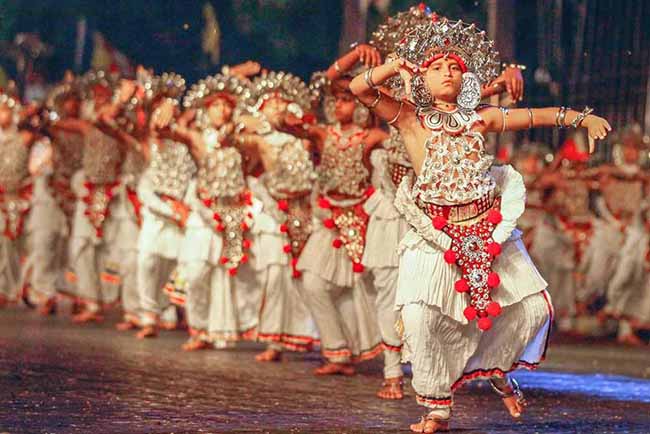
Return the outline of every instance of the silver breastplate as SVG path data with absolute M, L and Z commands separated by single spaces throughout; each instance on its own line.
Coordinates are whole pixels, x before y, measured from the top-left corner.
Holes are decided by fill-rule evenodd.
M 330 127 L 323 151 L 319 168 L 319 183 L 323 193 L 334 192 L 357 197 L 362 196 L 370 184 L 370 174 L 363 161 L 364 143 L 351 144 L 352 137 L 357 134 L 366 134 L 362 131 L 356 130 L 350 134 L 345 134 L 334 128 Z
M 28 147 L 24 145 L 18 133 L 16 132 L 11 132 L 0 138 L 0 188 L 6 193 L 16 193 L 24 186 L 30 175 L 29 170 L 29 163 L 30 151 Z
M 490 176 L 489 171 L 493 162 L 493 157 L 486 154 L 483 135 L 479 132 L 472 131 L 471 126 L 480 121 L 480 117 L 474 112 L 467 114 L 461 112 L 447 113 L 434 111 L 423 116 L 422 122 L 432 133 L 426 144 L 426 155 L 421 172 L 414 186 L 414 191 L 420 199 L 426 202 L 442 204 L 463 204 L 476 200 L 490 193 L 496 186 L 494 179 Z
M 150 165 L 152 180 L 156 193 L 169 196 L 177 200 L 183 200 L 190 181 L 196 171 L 196 167 L 187 147 L 185 145 L 169 140 L 162 140 L 163 147 L 155 143 L 151 146 L 151 153 L 152 157 Z
M 302 141 L 294 136 L 288 134 L 277 132 L 273 132 L 264 137 L 271 147 L 273 167 L 265 177 L 265 183 L 272 195 L 276 198 L 286 197 L 288 195 L 312 191 L 316 177 L 316 173 L 311 158 Z
M 82 160 L 84 145 L 84 141 L 81 135 L 64 132 L 61 132 L 56 135 L 53 148 L 52 162 L 55 175 L 60 177 L 71 178 L 74 173 L 82 166 Z
M 207 154 L 200 165 L 197 176 L 197 185 L 200 198 L 215 198 L 234 197 L 242 193 L 246 187 L 242 167 L 242 158 L 240 153 L 236 148 L 230 147 L 214 149 Z
M 94 128 L 87 137 L 84 146 L 83 153 L 82 164 L 86 178 L 93 184 L 106 184 L 116 182 L 119 176 L 122 159 L 120 145 L 116 140 Z

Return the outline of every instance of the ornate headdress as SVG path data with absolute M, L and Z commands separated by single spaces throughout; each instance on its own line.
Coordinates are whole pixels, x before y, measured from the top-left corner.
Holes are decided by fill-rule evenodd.
M 290 73 L 270 71 L 255 78 L 252 83 L 250 95 L 245 102 L 248 108 L 253 111 L 258 111 L 264 103 L 267 100 L 274 96 L 278 96 L 283 99 L 298 106 L 296 112 L 302 112 L 310 110 L 312 93 L 304 81 Z
M 460 21 L 452 21 L 445 18 L 441 20 L 418 26 L 408 32 L 406 36 L 397 46 L 397 55 L 417 65 L 424 65 L 437 55 L 454 54 L 462 61 L 467 71 L 476 75 L 482 83 L 488 83 L 498 76 L 500 68 L 500 64 L 498 60 L 498 52 L 494 50 L 494 42 L 488 39 L 484 31 L 479 31 L 474 24 L 467 24 Z
M 402 41 L 398 45 L 396 51 L 398 56 L 414 64 L 425 67 L 438 58 L 444 56 L 453 56 L 459 63 L 463 71 L 463 77 L 460 93 L 457 100 L 459 108 L 465 111 L 472 111 L 479 105 L 481 97 L 481 85 L 488 83 L 498 76 L 500 68 L 498 53 L 494 48 L 494 43 L 486 37 L 485 32 L 477 29 L 474 24 L 467 24 L 460 21 L 452 21 L 444 19 L 417 26 L 409 31 Z M 412 77 L 411 89 L 413 100 L 420 109 L 426 109 L 433 103 L 433 99 L 425 86 L 423 77 L 417 74 Z
M 9 87 L 6 89 L 0 89 L 0 105 L 5 105 L 12 111 L 13 119 L 14 123 L 17 124 L 20 112 L 22 109 L 22 105 L 14 87 Z
M 385 22 L 379 25 L 372 35 L 369 43 L 378 50 L 384 59 L 389 54 L 395 52 L 397 45 L 402 41 L 409 31 L 419 25 L 427 24 L 438 20 L 439 16 L 435 13 L 422 2 L 417 6 L 411 6 L 408 10 L 400 12 L 387 18 Z
M 102 87 L 112 92 L 119 79 L 118 75 L 102 70 L 90 70 L 79 78 L 79 87 L 81 95 L 83 99 L 89 99 L 93 97 L 98 87 Z
M 137 82 L 143 87 L 144 93 L 142 100 L 145 105 L 151 103 L 160 98 L 169 98 L 179 103 L 185 91 L 186 87 L 185 79 L 181 75 L 171 72 L 165 72 L 159 75 L 154 75 L 148 72 L 138 73 Z
M 333 84 L 324 71 L 319 71 L 312 74 L 309 85 L 312 99 L 312 105 L 317 106 L 322 112 L 321 114 L 327 123 L 334 124 L 336 121 L 334 113 L 335 107 L 335 101 L 332 84 Z M 356 103 L 353 117 L 356 124 L 362 125 L 367 123 L 370 119 L 370 112 L 368 108 L 357 100 Z M 365 68 L 356 68 L 346 73 L 342 78 L 352 78 L 364 72 Z
M 71 81 L 65 81 L 54 86 L 48 94 L 45 105 L 49 113 L 48 114 L 50 121 L 54 122 L 60 119 L 62 114 L 63 104 L 65 101 L 71 98 L 75 98 L 81 101 L 82 96 L 78 80 L 74 79 Z
M 220 94 L 225 94 L 229 95 L 237 100 L 242 99 L 246 99 L 250 97 L 250 89 L 248 83 L 232 75 L 215 74 L 199 81 L 192 86 L 183 99 L 183 108 L 195 108 L 200 109 L 206 106 L 213 96 Z

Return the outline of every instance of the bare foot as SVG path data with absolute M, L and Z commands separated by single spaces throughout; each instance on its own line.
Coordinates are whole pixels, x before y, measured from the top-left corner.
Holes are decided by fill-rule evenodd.
M 403 385 L 403 377 L 397 377 L 393 378 L 389 378 L 385 379 L 380 389 L 377 393 L 377 397 L 381 399 L 392 400 L 400 400 L 404 398 Z
M 119 331 L 128 331 L 136 329 L 140 326 L 133 321 L 129 320 L 125 320 L 121 322 L 120 322 L 115 325 L 115 329 Z
M 527 404 L 527 403 L 517 381 L 513 378 L 508 379 L 509 384 L 505 386 L 497 386 L 493 380 L 489 380 L 493 389 L 501 398 L 507 410 L 513 418 L 520 418 Z
M 159 321 L 159 326 L 162 330 L 169 331 L 173 331 L 178 329 L 178 324 L 175 322 L 169 322 L 161 321 L 160 323 Z
M 0 308 L 4 308 L 8 303 L 8 300 L 6 296 L 2 295 L 0 295 Z
M 182 350 L 188 352 L 209 349 L 213 348 L 211 344 L 200 338 L 196 337 L 191 337 L 181 346 Z
M 151 325 L 147 325 L 142 328 L 135 336 L 139 339 L 152 338 L 156 338 L 158 335 L 158 328 L 155 326 Z
M 424 416 L 419 423 L 410 425 L 411 432 L 422 433 L 449 432 L 449 426 L 449 422 L 447 421 L 435 419 L 428 416 Z
M 274 349 L 269 348 L 255 357 L 256 361 L 261 362 L 271 362 L 280 361 L 282 356 L 282 352 Z
M 335 363 L 327 362 L 322 366 L 314 370 L 314 375 L 320 376 L 329 375 L 337 375 L 352 376 L 356 374 L 354 366 L 350 364 Z
M 103 321 L 103 316 L 97 312 L 87 311 L 83 311 L 77 314 L 72 317 L 72 322 L 79 324 L 83 324 L 93 322 L 99 323 Z
M 617 337 L 617 342 L 625 345 L 634 346 L 644 346 L 645 344 L 642 339 L 639 338 L 634 332 L 621 336 Z
M 39 314 L 43 316 L 47 316 L 52 315 L 56 313 L 57 303 L 56 298 L 54 297 L 50 297 L 52 298 L 48 298 L 43 304 L 42 303 L 38 310 Z

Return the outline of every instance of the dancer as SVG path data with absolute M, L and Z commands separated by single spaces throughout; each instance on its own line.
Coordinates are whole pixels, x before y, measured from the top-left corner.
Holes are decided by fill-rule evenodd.
M 99 71 L 90 71 L 80 78 L 82 97 L 81 115 L 79 119 L 70 117 L 59 120 L 56 125 L 57 129 L 82 136 L 84 141 L 82 156 L 82 168 L 75 173 L 71 181 L 71 188 L 77 198 L 69 245 L 69 257 L 70 265 L 74 272 L 74 286 L 71 291 L 82 305 L 81 311 L 73 316 L 73 321 L 79 324 L 103 320 L 102 311 L 107 305 L 115 302 L 119 296 L 118 289 L 110 279 L 104 279 L 109 253 L 109 246 L 118 234 L 117 220 L 112 217 L 116 210 L 115 198 L 119 185 L 120 167 L 124 150 L 117 141 L 96 126 L 102 111 L 109 107 L 117 79 L 114 75 Z
M 404 179 L 397 194 L 396 204 L 413 227 L 401 244 L 397 303 L 403 323 L 406 357 L 412 361 L 413 380 L 418 402 L 431 410 L 421 421 L 411 426 L 413 432 L 432 432 L 448 430 L 454 389 L 474 378 L 489 378 L 513 417 L 519 417 L 523 410 L 522 393 L 506 373 L 515 367 L 536 365 L 543 357 L 552 310 L 544 281 L 530 261 L 514 225 L 524 209 L 525 188 L 521 176 L 509 166 L 491 168 L 492 157 L 485 153 L 484 136 L 485 132 L 514 130 L 537 126 L 586 127 L 591 140 L 605 137 L 610 129 L 606 121 L 590 114 L 590 110 L 579 112 L 564 108 L 512 109 L 480 106 L 480 85 L 496 77 L 498 64 L 491 43 L 472 25 L 444 20 L 414 28 L 398 48 L 399 59 L 369 70 L 352 81 L 350 88 L 366 104 L 373 105 L 376 113 L 399 129 L 417 175 L 414 184 Z M 409 82 L 416 107 L 395 100 L 376 88 L 398 73 Z
M 30 148 L 37 136 L 20 128 L 22 106 L 17 98 L 3 91 L 0 95 L 0 152 L 2 156 L 0 160 L 0 227 L 2 231 L 0 238 L 0 308 L 4 307 L 8 302 L 15 300 L 20 290 L 21 270 L 21 261 L 27 253 L 27 239 L 24 226 L 31 209 L 31 201 L 33 190 L 33 181 L 29 171 L 29 164 Z
M 49 164 L 45 166 L 41 172 L 35 175 L 32 202 L 32 208 L 25 228 L 30 235 L 30 249 L 22 271 L 23 279 L 22 285 L 26 292 L 24 298 L 35 301 L 41 315 L 51 315 L 56 309 L 57 292 L 64 289 L 66 285 L 64 278 L 67 267 L 67 249 L 75 203 L 75 196 L 71 189 L 71 178 L 81 166 L 81 157 L 83 149 L 83 139 L 81 135 L 60 130 L 56 126 L 59 119 L 78 118 L 81 98 L 77 80 L 71 74 L 67 74 L 64 81 L 51 90 L 46 101 L 48 132 L 52 137 L 49 148 Z
M 233 76 L 217 74 L 200 81 L 192 87 L 182 102 L 186 111 L 171 129 L 188 144 L 199 164 L 196 178 L 190 185 L 187 200 L 192 210 L 188 219 L 179 258 L 179 265 L 174 273 L 173 282 L 176 301 L 185 306 L 191 336 L 182 348 L 187 352 L 214 347 L 225 348 L 247 335 L 257 325 L 258 291 L 255 271 L 251 266 L 251 228 L 253 224 L 253 201 L 244 179 L 242 156 L 235 145 L 236 110 L 240 98 L 245 98 L 248 92 L 248 83 Z
M 146 123 L 148 130 L 142 144 L 150 161 L 138 184 L 137 195 L 142 204 L 142 222 L 138 242 L 137 286 L 140 295 L 141 319 L 142 328 L 135 336 L 140 339 L 157 337 L 163 311 L 170 305 L 163 289 L 176 263 L 183 236 L 183 232 L 190 210 L 185 201 L 190 181 L 196 171 L 196 166 L 186 144 L 162 136 L 162 132 L 168 128 L 174 116 L 178 115 L 179 100 L 185 89 L 185 80 L 174 72 L 155 76 L 145 71 L 139 70 L 138 84 L 143 91 Z
M 310 144 L 285 131 L 305 127 L 310 103 L 310 91 L 304 82 L 292 74 L 272 71 L 255 78 L 251 85 L 251 96 L 244 102 L 253 116 L 240 139 L 240 145 L 245 155 L 261 162 L 263 173 L 257 178 L 250 176 L 248 182 L 254 197 L 262 203 L 262 209 L 255 221 L 253 247 L 256 267 L 262 287 L 262 298 L 260 306 L 257 340 L 267 343 L 267 349 L 256 356 L 256 360 L 262 362 L 278 361 L 285 350 L 303 352 L 311 350 L 318 342 L 311 317 L 304 302 L 302 274 L 296 267 L 312 228 L 312 193 L 316 175 L 310 154 Z M 286 122 L 290 118 L 296 122 L 291 126 Z
M 329 375 L 336 374 L 351 375 L 355 373 L 354 363 L 369 359 L 381 353 L 379 328 L 383 331 L 387 345 L 395 350 L 386 352 L 385 377 L 396 386 L 385 387 L 399 389 L 401 382 L 401 369 L 396 351 L 399 347 L 399 338 L 390 332 L 394 324 L 394 315 L 387 306 L 391 306 L 389 275 L 374 276 L 384 283 L 376 297 L 377 305 L 373 307 L 369 296 L 373 289 L 363 263 L 368 235 L 369 214 L 364 209 L 375 191 L 371 181 L 373 173 L 371 154 L 388 137 L 384 131 L 373 126 L 373 119 L 366 108 L 355 100 L 348 87 L 351 79 L 346 73 L 361 63 L 369 67 L 380 63 L 381 59 L 377 50 L 367 45 L 359 45 L 335 62 L 326 72 L 325 95 L 325 112 L 331 124 L 326 126 L 316 125 L 308 127 L 309 138 L 319 147 L 321 161 L 318 170 L 318 209 L 314 213 L 314 229 L 297 264 L 297 269 L 304 273 L 304 286 L 308 304 L 318 327 L 325 364 L 314 371 L 315 375 Z M 376 238 L 384 237 L 378 230 L 371 234 Z M 380 241 L 374 248 L 383 248 Z M 380 311 L 380 323 L 376 320 Z

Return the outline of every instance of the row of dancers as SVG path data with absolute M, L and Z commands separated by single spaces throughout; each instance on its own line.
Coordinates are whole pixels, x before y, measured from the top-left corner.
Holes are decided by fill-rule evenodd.
M 78 309 L 72 318 L 78 324 L 101 321 L 105 310 L 119 302 L 124 313 L 119 330 L 136 330 L 137 338 L 153 338 L 176 322 L 171 304 L 182 306 L 190 334 L 184 350 L 230 347 L 243 338 L 267 342 L 267 349 L 256 357 L 259 362 L 279 361 L 284 351 L 306 352 L 318 346 L 325 361 L 315 375 L 354 375 L 356 364 L 384 353 L 384 380 L 377 394 L 382 399 L 401 399 L 404 395 L 401 362 L 411 362 L 417 402 L 429 410 L 411 429 L 417 432 L 448 431 L 454 390 L 474 379 L 488 379 L 512 417 L 521 417 L 526 401 L 509 372 L 520 367 L 533 368 L 544 358 L 553 311 L 547 285 L 528 255 L 516 223 L 525 208 L 526 187 L 522 175 L 510 165 L 495 165 L 485 141 L 485 134 L 548 126 L 585 128 L 591 141 L 604 138 L 612 128 L 588 108 L 580 112 L 565 107 L 511 109 L 480 104 L 483 97 L 507 91 L 515 101 L 523 97 L 523 84 L 518 67 L 502 69 L 492 43 L 473 25 L 440 17 L 422 5 L 392 16 L 376 30 L 370 43 L 357 45 L 308 83 L 289 73 L 263 70 L 255 61 L 229 67 L 186 88 L 183 77 L 139 68 L 135 80 L 93 70 L 79 77 L 69 76 L 53 90 L 42 108 L 24 107 L 6 91 L 0 98 L 2 223 L 1 286 L 6 301 L 19 293 L 45 315 L 55 312 L 59 293 L 72 296 Z M 49 163 L 30 171 L 30 146 L 49 140 Z

